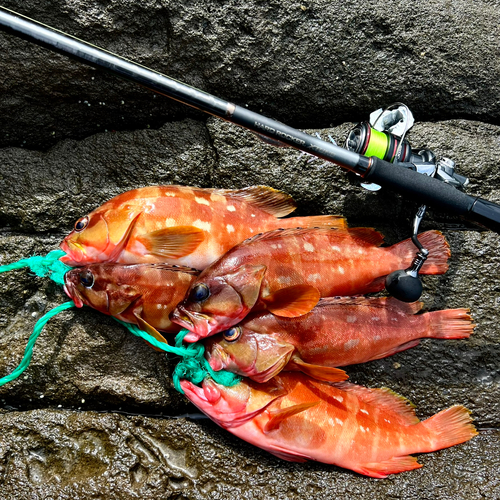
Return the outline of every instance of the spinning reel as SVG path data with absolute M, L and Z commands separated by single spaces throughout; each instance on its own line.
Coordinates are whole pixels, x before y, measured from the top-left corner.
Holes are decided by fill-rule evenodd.
M 437 162 L 435 153 L 428 149 L 413 150 L 405 136 L 414 123 L 413 115 L 406 105 L 399 103 L 395 103 L 383 110 L 379 109 L 371 113 L 369 121 L 358 124 L 350 132 L 346 140 L 345 149 L 367 156 L 374 156 L 383 160 L 437 179 L 462 191 L 469 183 L 468 178 L 455 173 L 455 163 L 450 158 L 443 158 Z M 420 270 L 428 257 L 429 251 L 422 246 L 417 237 L 419 226 L 426 210 L 426 205 L 421 205 L 414 218 L 412 240 L 417 248 L 417 253 L 409 269 L 395 271 L 386 277 L 386 288 L 391 295 L 404 302 L 413 302 L 419 299 L 422 293 L 422 283 L 418 275 Z M 374 183 L 360 183 L 364 188 L 373 191 L 378 191 L 382 187 Z

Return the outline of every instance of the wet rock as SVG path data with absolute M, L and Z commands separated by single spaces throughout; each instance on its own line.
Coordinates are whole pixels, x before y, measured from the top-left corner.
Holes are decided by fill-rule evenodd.
M 485 431 L 471 441 L 455 448 L 418 456 L 424 468 L 381 480 L 373 480 L 336 467 L 317 463 L 295 464 L 282 461 L 235 438 L 207 420 L 190 421 L 185 419 L 168 420 L 84 412 L 34 410 L 36 411 L 0 413 L 0 482 L 3 498 L 72 498 L 76 500 L 94 497 L 112 500 L 172 498 L 187 499 L 227 499 L 231 498 L 284 499 L 314 498 L 318 500 L 336 498 L 375 498 L 496 499 L 500 493 L 498 478 L 500 438 L 499 431 Z
M 498 123 L 500 116 L 499 90 L 500 75 L 498 39 L 500 32 L 500 13 L 497 3 L 485 0 L 475 2 L 435 0 L 390 5 L 386 2 L 316 0 L 291 4 L 279 1 L 216 2 L 212 0 L 197 0 L 188 4 L 171 0 L 157 0 L 103 2 L 95 0 L 35 1 L 4 0 L 3 5 L 193 86 L 294 126 L 322 128 L 345 121 L 364 118 L 372 110 L 395 101 L 406 102 L 421 121 L 458 117 Z M 0 145 L 45 149 L 65 138 L 82 138 L 100 131 L 157 127 L 165 122 L 198 115 L 191 109 L 116 78 L 8 35 L 1 34 L 0 121 Z

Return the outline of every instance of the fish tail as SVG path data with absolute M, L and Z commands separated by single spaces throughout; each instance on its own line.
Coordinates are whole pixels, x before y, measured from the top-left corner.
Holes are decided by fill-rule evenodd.
M 276 220 L 275 223 L 276 229 L 281 228 L 293 228 L 298 227 L 309 228 L 313 228 L 317 227 L 322 228 L 326 228 L 347 229 L 347 222 L 341 215 L 322 215 L 320 216 L 314 216 L 294 217 Z
M 455 405 L 440 412 L 417 425 L 422 426 L 430 433 L 430 449 L 421 451 L 434 451 L 456 445 L 467 441 L 479 434 L 472 423 L 471 413 L 468 409 L 461 405 Z
M 449 245 L 441 231 L 431 230 L 418 235 L 418 239 L 423 247 L 430 251 L 428 257 L 420 271 L 421 274 L 444 274 L 448 269 L 448 259 L 451 255 Z M 409 267 L 416 255 L 417 249 L 410 238 L 390 247 L 390 252 L 399 257 L 402 261 L 403 267 Z
M 475 326 L 469 313 L 469 309 L 459 308 L 461 309 L 452 309 L 440 311 L 436 311 L 427 313 L 430 323 L 430 332 L 428 336 L 432 338 L 451 339 L 459 339 L 468 338 L 473 332 Z

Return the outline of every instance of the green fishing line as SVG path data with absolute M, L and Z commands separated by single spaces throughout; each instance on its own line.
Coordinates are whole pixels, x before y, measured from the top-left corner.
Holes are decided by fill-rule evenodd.
M 146 332 L 141 330 L 134 324 L 126 323 L 114 317 L 114 319 L 124 326 L 133 334 L 142 338 L 155 347 L 167 352 L 181 357 L 182 359 L 177 365 L 173 374 L 174 386 L 180 393 L 185 394 L 180 385 L 180 378 L 188 379 L 195 384 L 200 384 L 208 375 L 218 383 L 227 386 L 233 386 L 241 380 L 239 376 L 226 371 L 213 371 L 203 354 L 205 350 L 203 345 L 195 343 L 183 346 L 183 339 L 189 330 L 182 330 L 176 337 L 176 345 L 173 346 L 160 342 Z M 50 251 L 46 256 L 33 256 L 8 265 L 0 266 L 0 273 L 25 267 L 29 267 L 31 271 L 40 277 L 48 276 L 58 284 L 64 285 L 64 275 L 73 268 L 63 263 L 58 259 L 67 254 L 61 250 Z M 0 379 L 0 387 L 20 376 L 27 369 L 32 357 L 34 345 L 47 321 L 60 312 L 75 306 L 74 302 L 70 301 L 60 305 L 51 310 L 38 320 L 30 337 L 22 360 L 18 367 L 10 374 Z

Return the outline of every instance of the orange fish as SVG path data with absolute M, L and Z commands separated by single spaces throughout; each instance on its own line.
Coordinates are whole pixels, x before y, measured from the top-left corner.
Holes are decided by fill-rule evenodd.
M 467 441 L 477 434 L 467 409 L 458 405 L 444 410 L 421 423 L 406 400 L 387 389 L 370 389 L 345 382 L 330 384 L 318 381 L 298 373 L 282 373 L 270 382 L 260 384 L 245 380 L 233 387 L 224 387 L 207 378 L 201 388 L 186 380 L 181 380 L 181 386 L 189 400 L 215 422 L 238 437 L 283 459 L 298 462 L 313 460 L 336 465 L 376 478 L 384 478 L 390 474 L 421 468 L 412 453 L 431 452 Z
M 74 300 L 76 307 L 81 307 L 85 304 L 105 314 L 113 316 L 125 322 L 136 324 L 140 328 L 148 332 L 160 342 L 168 343 L 158 331 L 177 333 L 181 328 L 170 321 L 169 315 L 175 306 L 184 296 L 191 283 L 195 280 L 200 271 L 191 268 L 164 264 L 139 264 L 133 265 L 111 264 L 95 264 L 73 269 L 66 273 L 64 289 L 68 296 Z
M 242 320 L 252 308 L 256 311 L 266 309 L 277 315 L 285 317 L 296 317 L 307 313 L 316 305 L 320 297 L 347 296 L 379 291 L 383 289 L 386 275 L 396 270 L 408 268 L 415 256 L 416 248 L 410 239 L 387 248 L 380 248 L 384 237 L 378 232 L 369 228 L 359 228 L 343 230 L 319 228 L 307 229 L 296 228 L 268 232 L 251 238 L 234 247 L 221 258 L 202 272 L 193 284 L 187 297 L 172 314 L 172 320 L 192 332 L 185 337 L 186 342 L 193 342 L 229 328 Z M 429 231 L 418 236 L 423 246 L 429 250 L 429 256 L 421 270 L 421 274 L 440 274 L 448 270 L 447 260 L 450 255 L 449 247 L 441 232 Z
M 241 323 L 220 334 L 215 335 L 205 342 L 206 356 L 213 370 L 218 371 L 223 369 L 252 379 L 257 382 L 266 382 L 281 371 L 301 371 L 319 380 L 339 381 L 339 372 L 345 373 L 333 367 L 357 364 L 382 358 L 418 345 L 421 338 L 460 339 L 469 337 L 474 327 L 467 309 L 444 310 L 415 315 L 423 306 L 422 302 L 407 304 L 393 298 L 335 297 L 320 300 L 317 306 L 308 314 L 295 318 L 283 318 L 268 312 L 262 312 L 250 315 Z
M 293 211 L 297 207 L 289 195 L 268 187 L 257 186 L 236 190 L 211 189 L 177 186 L 158 186 L 131 190 L 115 197 L 75 223 L 74 229 L 63 241 L 59 247 L 67 254 L 59 260 L 72 267 L 101 262 L 114 262 L 127 264 L 165 262 L 202 269 L 214 261 L 239 242 L 257 233 L 283 227 L 294 227 L 301 225 L 308 227 L 345 227 L 344 219 L 337 216 L 302 217 L 279 219 Z

